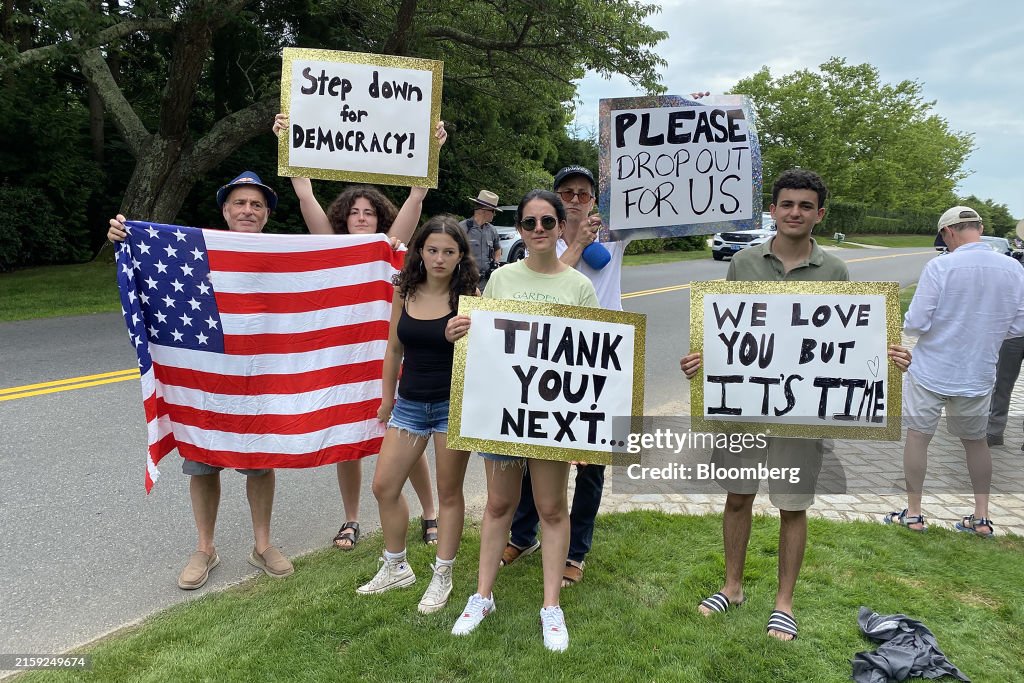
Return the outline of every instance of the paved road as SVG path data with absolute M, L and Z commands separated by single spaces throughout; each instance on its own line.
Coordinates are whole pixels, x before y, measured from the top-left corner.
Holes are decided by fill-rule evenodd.
M 254 575 L 245 559 L 252 544 L 242 477 L 226 473 L 216 541 L 222 560 L 206 588 L 191 594 L 180 591 L 173 582 L 195 540 L 185 478 L 173 456 L 165 461 L 160 482 L 149 497 L 143 492 L 144 423 L 137 381 L 124 381 L 0 402 L 0 466 L 5 474 L 0 485 L 0 589 L 4 598 L 4 617 L 0 622 L 0 652 L 59 652 L 165 607 Z M 0 324 L 0 389 L 128 369 L 135 363 L 118 314 Z M 723 278 L 728 264 L 708 260 L 624 269 L 625 308 L 648 315 L 646 407 L 649 413 L 673 414 L 672 406 L 686 406 L 688 389 L 678 371 L 678 359 L 688 348 L 689 281 Z M 280 471 L 273 525 L 273 539 L 291 556 L 324 547 L 339 525 L 340 503 L 332 467 L 308 471 Z M 932 250 L 836 250 L 836 254 L 849 261 L 853 279 L 914 282 Z M 369 488 L 374 464 L 371 458 L 364 468 L 362 523 L 367 531 L 377 526 L 376 509 Z M 481 468 L 474 461 L 467 483 L 467 498 L 479 511 L 484 489 Z

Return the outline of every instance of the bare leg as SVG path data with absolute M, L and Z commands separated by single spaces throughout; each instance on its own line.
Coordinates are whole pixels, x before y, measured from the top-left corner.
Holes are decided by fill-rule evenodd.
M 423 519 L 437 519 L 437 511 L 435 504 L 428 460 L 424 454 L 413 466 L 409 476 L 409 480 L 419 500 Z
M 220 473 L 208 474 L 210 475 L 191 475 L 190 480 L 190 496 L 198 537 L 197 550 L 212 555 L 214 551 L 214 535 L 220 496 Z
M 427 442 L 427 438 L 415 436 L 405 431 L 390 427 L 386 433 L 379 456 L 372 486 L 373 492 L 378 504 L 385 549 L 392 553 L 400 553 L 406 549 L 406 538 L 409 521 L 409 510 L 402 489 L 417 459 L 421 458 Z
M 508 538 L 512 517 L 520 497 L 524 462 L 498 462 L 485 460 L 485 472 L 487 480 L 487 500 L 481 527 L 481 539 L 477 593 L 486 598 L 491 597 L 494 583 L 498 572 L 500 560 Z
M 927 467 L 927 451 L 932 435 L 924 433 L 908 428 L 904 451 L 904 468 L 908 502 L 907 511 L 907 516 L 917 516 L 921 514 L 921 505 L 923 488 Z M 909 528 L 922 529 L 922 524 L 912 524 Z
M 806 511 L 792 511 L 780 510 L 779 552 L 778 557 L 778 581 L 779 585 L 774 608 L 793 616 L 793 594 L 803 559 L 806 545 L 807 527 Z M 768 635 L 783 640 L 792 640 L 792 635 L 769 629 Z
M 351 460 L 337 463 L 336 467 L 338 483 L 343 505 L 346 522 L 357 522 L 359 517 L 361 478 L 361 460 Z M 353 544 L 351 540 L 343 539 L 335 542 L 337 546 L 350 548 Z M 346 530 L 349 538 L 354 535 L 354 531 Z
M 983 438 L 979 440 L 970 440 L 962 439 L 966 454 L 967 465 L 975 498 L 974 518 L 988 518 L 988 506 L 991 487 L 992 471 L 991 452 L 986 440 Z M 991 527 L 981 526 L 976 530 L 986 533 L 992 531 Z
M 251 515 L 254 534 L 256 553 L 263 554 L 270 545 L 270 527 L 276 479 L 275 471 L 271 469 L 268 473 L 258 476 L 246 476 L 246 489 Z
M 742 582 L 746 553 L 752 526 L 752 507 L 756 494 L 744 494 L 728 493 L 723 516 L 723 536 L 726 571 L 725 582 L 721 590 L 733 605 L 743 601 L 744 595 Z M 699 611 L 706 616 L 712 614 L 713 610 L 703 606 L 698 606 Z
M 570 527 L 567 497 L 567 484 L 570 467 L 568 462 L 531 459 L 529 465 L 532 480 L 534 499 L 540 518 L 544 542 L 541 547 L 544 583 L 542 607 L 558 606 L 562 579 L 568 552 Z
M 465 513 L 464 480 L 469 458 L 469 451 L 451 450 L 447 448 L 447 434 L 435 433 L 434 442 L 439 508 L 439 514 L 437 558 L 445 560 L 454 559 L 459 547 L 463 530 Z

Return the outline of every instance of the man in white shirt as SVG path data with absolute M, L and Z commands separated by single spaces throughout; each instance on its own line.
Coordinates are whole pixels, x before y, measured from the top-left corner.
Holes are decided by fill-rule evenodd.
M 993 251 L 980 240 L 983 229 L 981 217 L 970 207 L 956 206 L 943 213 L 938 222 L 938 230 L 950 254 L 931 260 L 924 269 L 905 318 L 904 333 L 919 336 L 913 363 L 903 381 L 903 417 L 908 429 L 904 453 L 904 467 L 908 496 L 908 508 L 885 516 L 886 523 L 897 523 L 917 532 L 927 529 L 921 509 L 922 490 L 927 466 L 927 448 L 945 407 L 949 432 L 962 440 L 975 498 L 975 511 L 955 525 L 958 531 L 991 537 L 994 525 L 987 515 L 992 472 L 991 455 L 985 436 L 1000 346 L 1006 338 L 1024 336 L 1024 271 L 1017 262 Z

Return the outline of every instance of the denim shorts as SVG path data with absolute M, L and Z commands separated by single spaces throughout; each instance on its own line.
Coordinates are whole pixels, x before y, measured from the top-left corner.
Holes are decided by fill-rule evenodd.
M 419 437 L 427 437 L 432 433 L 448 433 L 449 401 L 427 402 L 411 401 L 398 397 L 392 411 L 391 417 L 388 423 L 388 427 L 405 431 Z
M 516 456 L 485 452 L 479 452 L 480 456 L 489 461 L 503 463 L 516 463 L 525 466 L 526 464 L 527 458 L 520 456 Z

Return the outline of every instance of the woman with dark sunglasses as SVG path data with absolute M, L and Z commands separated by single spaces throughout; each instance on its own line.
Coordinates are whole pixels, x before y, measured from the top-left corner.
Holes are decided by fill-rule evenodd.
M 528 463 L 533 479 L 533 493 L 543 532 L 543 600 L 540 615 L 544 645 L 548 650 L 563 651 L 568 647 L 569 638 L 559 600 L 562 578 L 569 542 L 569 517 L 566 491 L 570 462 L 481 453 L 484 459 L 487 484 L 487 502 L 481 528 L 481 545 L 477 592 L 471 597 L 452 630 L 453 635 L 464 635 L 474 630 L 495 607 L 492 591 L 508 536 L 513 514 L 519 501 L 524 470 Z M 492 298 L 598 307 L 598 301 L 593 285 L 586 277 L 558 259 L 555 246 L 566 223 L 566 210 L 559 196 L 547 190 L 533 190 L 524 197 L 517 210 L 517 226 L 529 252 L 526 259 L 497 269 L 487 284 L 483 296 Z M 470 318 L 466 316 L 456 316 L 448 323 L 447 336 L 453 342 L 468 333 Z

